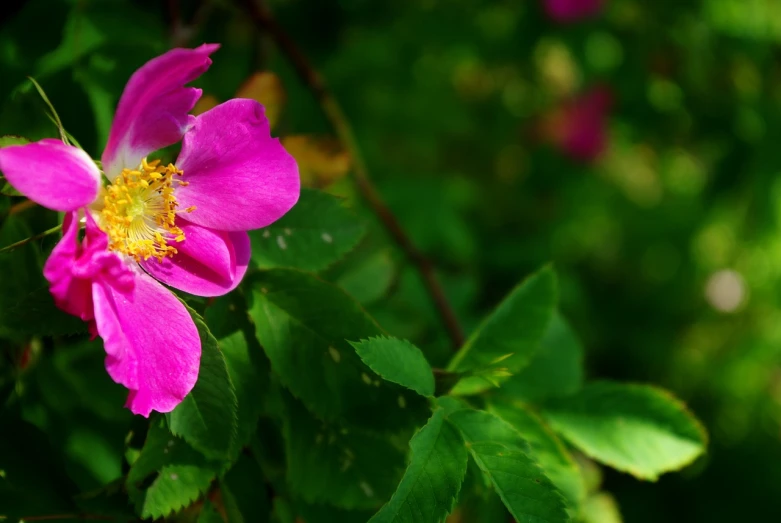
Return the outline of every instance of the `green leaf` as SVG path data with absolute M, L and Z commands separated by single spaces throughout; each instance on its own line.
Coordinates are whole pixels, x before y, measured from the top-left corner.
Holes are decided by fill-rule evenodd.
M 200 316 L 188 307 L 201 339 L 201 358 L 198 379 L 194 388 L 172 412 L 167 415 L 169 426 L 173 434 L 181 437 L 199 451 L 208 457 L 216 459 L 227 459 L 237 436 L 237 415 L 238 405 L 234 386 L 230 378 L 225 359 L 216 341 Z
M 538 351 L 527 367 L 511 377 L 496 391 L 497 395 L 533 402 L 547 398 L 571 395 L 581 388 L 583 381 L 583 348 L 571 328 L 559 313 L 555 313 L 541 342 Z
M 269 364 L 254 335 L 254 328 L 247 313 L 247 304 L 242 294 L 237 291 L 216 299 L 205 311 L 204 318 L 216 338 L 225 358 L 230 377 L 235 389 L 238 402 L 238 410 L 237 437 L 234 442 L 233 454 L 238 453 L 249 441 L 256 427 L 263 404 L 262 400 L 269 387 Z
M 29 139 L 20 136 L 12 135 L 4 135 L 0 137 L 0 148 L 1 148 L 13 145 L 22 145 L 30 143 Z
M 260 468 L 254 459 L 246 454 L 242 454 L 227 473 L 220 483 L 223 502 L 228 518 L 228 523 L 263 523 L 269 520 L 271 506 L 267 496 L 265 479 Z
M 547 266 L 525 280 L 513 290 L 497 308 L 472 334 L 450 363 L 447 370 L 461 372 L 495 368 L 499 365 L 511 373 L 517 373 L 531 361 L 546 331 L 554 310 L 556 299 L 556 278 L 551 266 Z M 453 394 L 473 394 L 485 390 L 491 386 L 491 382 L 478 376 L 463 379 L 453 390 Z
M 351 509 L 375 508 L 391 496 L 403 471 L 404 457 L 401 451 L 389 441 L 380 436 L 336 423 L 326 423 L 315 418 L 297 401 L 290 399 L 286 403 L 286 418 L 284 430 L 287 462 L 287 480 L 293 493 L 308 503 L 326 503 L 340 508 Z
M 250 232 L 252 251 L 252 260 L 262 268 L 287 267 L 316 271 L 324 269 L 350 251 L 358 242 L 365 232 L 364 227 L 352 212 L 345 208 L 340 198 L 312 189 L 302 189 L 298 203 L 286 215 L 266 228 Z
M 535 414 L 520 405 L 492 405 L 491 411 L 515 428 L 531 446 L 531 453 L 553 484 L 565 495 L 571 506 L 577 510 L 586 497 L 586 484 L 578 466 L 564 445 L 551 429 Z
M 452 511 L 466 473 L 467 451 L 460 433 L 445 418 L 444 410 L 438 408 L 428 422 L 410 441 L 411 456 L 409 465 L 396 491 L 391 498 L 370 521 L 370 523 L 426 523 L 443 520 Z
M 386 380 L 403 386 L 414 391 L 423 396 L 433 396 L 435 385 L 433 372 L 421 350 L 406 340 L 383 337 L 376 337 L 358 342 L 350 342 L 364 363 L 375 372 Z
M 468 408 L 464 409 L 450 410 L 448 417 L 459 429 L 468 443 L 477 442 L 493 442 L 528 454 L 531 448 L 529 444 L 514 427 L 499 417 L 489 412 Z
M 575 396 L 554 400 L 545 406 L 544 415 L 554 429 L 589 456 L 608 465 L 642 479 L 655 480 L 661 473 L 679 469 L 687 465 L 704 452 L 707 439 L 705 430 L 681 402 L 665 391 L 650 386 L 623 384 L 608 382 L 596 382 L 586 386 Z
M 231 381 L 234 386 L 238 403 L 237 414 L 237 435 L 234 441 L 232 455 L 237 454 L 248 442 L 257 425 L 258 418 L 261 412 L 262 396 L 267 379 L 259 373 L 244 332 L 239 331 L 219 340 L 219 345 L 225 358 Z M 252 347 L 259 351 L 260 347 Z M 257 355 L 262 357 L 262 353 Z
M 208 489 L 222 466 L 222 462 L 211 461 L 191 447 L 183 440 L 172 435 L 161 419 L 151 423 L 148 435 L 140 454 L 128 472 L 126 483 L 129 496 L 134 503 L 137 511 L 143 518 L 160 518 L 189 505 Z
M 623 520 L 617 503 L 611 494 L 605 492 L 601 492 L 592 496 L 587 499 L 581 513 L 581 520 L 585 523 L 622 523 Z
M 467 443 L 467 447 L 478 466 L 489 478 L 501 499 L 514 518 L 520 522 L 538 522 L 555 523 L 568 521 L 563 498 L 540 468 L 528 455 L 528 445 L 512 427 L 498 417 L 484 411 L 468 410 L 459 410 L 449 414 L 449 419 L 458 427 Z
M 404 425 L 421 424 L 427 415 L 426 400 L 411 391 L 384 381 L 363 363 L 346 339 L 359 339 L 382 335 L 383 331 L 357 303 L 340 289 L 307 273 L 288 269 L 274 269 L 254 274 L 251 281 L 253 302 L 249 312 L 255 324 L 257 336 L 280 382 L 316 414 L 326 420 L 342 419 L 361 427 L 369 428 L 392 427 L 397 429 Z

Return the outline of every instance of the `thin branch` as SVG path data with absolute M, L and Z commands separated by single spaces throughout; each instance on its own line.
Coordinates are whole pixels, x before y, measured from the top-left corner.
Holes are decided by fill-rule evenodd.
M 4 253 L 12 251 L 19 247 L 31 242 L 41 239 L 62 229 L 62 225 L 60 224 L 39 234 L 19 241 L 4 247 L 0 248 L 0 253 Z
M 434 304 L 453 345 L 457 349 L 463 344 L 464 338 L 463 332 L 457 317 L 447 298 L 443 289 L 435 274 L 435 269 L 431 261 L 416 248 L 373 184 L 350 123 L 339 104 L 327 87 L 323 79 L 313 67 L 297 45 L 279 24 L 267 8 L 256 0 L 245 0 L 247 11 L 258 28 L 269 34 L 317 100 L 322 110 L 350 155 L 353 162 L 353 171 L 356 184 L 362 196 L 377 215 L 390 235 L 403 251 L 411 263 L 415 265 Z
M 9 215 L 12 215 L 20 213 L 28 209 L 33 208 L 38 204 L 31 200 L 25 200 L 11 206 L 8 212 Z

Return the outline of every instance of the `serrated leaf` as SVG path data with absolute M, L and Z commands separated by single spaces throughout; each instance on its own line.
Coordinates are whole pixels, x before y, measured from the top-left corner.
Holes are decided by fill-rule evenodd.
M 423 396 L 433 396 L 435 387 L 433 371 L 421 350 L 406 340 L 384 337 L 376 337 L 358 342 L 350 342 L 364 363 L 376 373 L 384 379 L 403 386 L 414 391 Z
M 288 267 L 316 271 L 324 269 L 339 259 L 356 245 L 365 232 L 364 226 L 350 210 L 345 207 L 339 198 L 322 192 L 310 189 L 302 189 L 298 203 L 286 215 L 268 227 L 250 232 L 252 248 L 252 259 L 260 268 Z
M 552 430 L 535 414 L 520 405 L 511 406 L 502 404 L 491 405 L 491 411 L 515 428 L 531 446 L 531 453 L 552 483 L 563 493 L 569 502 L 570 507 L 576 510 L 584 502 L 586 495 L 586 484 L 578 466 L 569 452 Z
M 356 509 L 375 508 L 384 500 L 389 498 L 397 484 L 403 470 L 404 456 L 391 442 L 378 435 L 334 423 L 323 422 L 315 418 L 297 401 L 290 398 L 286 403 L 286 417 L 284 430 L 287 462 L 287 480 L 293 493 L 308 503 L 326 503 L 343 509 Z
M 459 410 L 450 414 L 449 418 L 461 432 L 467 444 L 467 448 L 480 469 L 488 476 L 496 491 L 514 518 L 520 522 L 538 522 L 555 523 L 568 521 L 563 498 L 541 469 L 528 454 L 529 446 L 512 427 L 498 417 L 484 411 L 468 410 Z
M 465 476 L 467 463 L 467 451 L 460 433 L 446 420 L 444 410 L 438 409 L 410 442 L 411 455 L 410 462 L 396 491 L 388 502 L 371 518 L 370 523 L 425 523 L 441 521 L 452 511 Z
M 559 313 L 555 313 L 534 357 L 527 367 L 505 381 L 497 392 L 500 396 L 532 402 L 539 401 L 551 397 L 562 397 L 575 393 L 583 385 L 583 348 L 571 328 Z
M 231 454 L 235 455 L 247 444 L 257 424 L 262 405 L 261 398 L 263 388 L 264 378 L 258 373 L 244 332 L 238 331 L 218 341 L 226 361 L 231 381 L 234 385 L 238 403 L 237 414 L 237 433 Z
M 421 417 L 427 416 L 426 400 L 409 390 L 384 381 L 363 363 L 346 339 L 360 339 L 385 334 L 362 308 L 339 288 L 304 272 L 287 269 L 274 269 L 257 273 L 251 279 L 253 303 L 249 312 L 255 324 L 257 336 L 279 380 L 314 413 L 327 420 L 342 419 L 361 427 L 377 429 L 422 423 Z
M 683 468 L 704 452 L 707 438 L 704 429 L 683 404 L 669 393 L 651 386 L 605 382 L 590 383 L 574 396 L 550 401 L 545 405 L 543 414 L 553 428 L 571 443 L 593 458 L 619 470 L 627 472 L 641 479 L 654 480 L 662 473 Z
M 160 419 L 151 423 L 147 437 L 141 452 L 128 473 L 126 483 L 128 493 L 141 517 L 157 519 L 189 505 L 209 489 L 212 481 L 223 466 L 220 461 L 211 461 L 191 447 L 183 440 L 172 435 Z
M 448 370 L 461 372 L 494 367 L 494 361 L 509 354 L 513 355 L 501 361 L 501 367 L 512 373 L 520 371 L 531 361 L 546 331 L 556 305 L 556 277 L 551 267 L 547 266 L 529 277 L 516 287 L 470 337 L 448 365 Z M 453 394 L 473 394 L 490 388 L 491 384 L 485 379 L 476 376 L 463 379 L 453 390 Z M 500 376 L 494 378 L 498 383 L 504 379 Z
M 201 339 L 201 358 L 198 379 L 193 389 L 177 407 L 167 415 L 169 426 L 173 434 L 181 437 L 199 451 L 208 457 L 216 459 L 227 459 L 237 436 L 237 415 L 238 405 L 234 386 L 230 378 L 225 359 L 215 339 L 199 315 L 188 307 Z

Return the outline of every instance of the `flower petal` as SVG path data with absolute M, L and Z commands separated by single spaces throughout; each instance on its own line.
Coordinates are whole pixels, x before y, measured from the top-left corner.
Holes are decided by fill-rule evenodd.
M 102 159 L 104 170 L 110 181 L 125 168 L 134 168 L 150 153 L 178 142 L 193 118 L 189 113 L 201 95 L 201 89 L 184 86 L 205 72 L 212 62 L 209 56 L 219 48 L 219 44 L 205 44 L 195 49 L 173 49 L 160 56 L 149 61 L 133 74 L 127 84 L 120 99 Z
M 600 11 L 604 0 L 545 0 L 545 7 L 550 17 L 559 22 L 569 22 L 578 20 L 592 15 Z
M 78 239 L 78 212 L 73 212 L 65 215 L 63 223 L 63 237 L 54 248 L 46 262 L 43 271 L 44 276 L 50 283 L 50 291 L 58 308 L 85 321 L 93 320 L 91 285 L 91 281 L 73 277 L 71 268 L 76 261 L 79 248 Z
M 151 411 L 169 412 L 175 408 L 193 388 L 198 376 L 201 348 L 198 332 L 190 315 L 182 303 L 169 291 L 149 276 L 137 269 L 135 290 L 126 294 L 104 284 L 97 283 L 92 287 L 97 331 L 103 339 L 107 355 L 105 363 L 107 371 L 114 380 L 130 389 L 127 405 L 133 413 L 148 417 Z
M 36 203 L 53 210 L 66 212 L 74 210 L 92 203 L 96 198 L 100 189 L 101 181 L 100 171 L 90 157 L 83 150 L 54 139 L 44 139 L 30 144 L 9 146 L 0 149 L 0 169 L 13 187 Z
M 196 117 L 194 124 L 184 136 L 182 150 L 176 165 L 184 172 L 182 179 L 190 184 L 177 188 L 176 196 L 183 209 L 194 205 L 197 209 L 186 218 L 193 223 L 220 230 L 243 231 L 264 227 L 280 218 L 295 204 L 299 197 L 300 183 L 296 161 L 285 150 L 277 139 L 271 138 L 268 121 L 264 115 L 263 106 L 253 100 L 235 99 L 224 103 Z
M 612 98 L 609 90 L 603 86 L 596 86 L 576 100 L 567 113 L 565 127 L 561 145 L 566 153 L 576 159 L 586 161 L 592 161 L 598 158 L 605 150 L 608 142 L 608 114 Z
M 225 294 L 235 288 L 240 282 L 246 272 L 250 256 L 250 244 L 248 235 L 244 232 L 232 232 L 218 231 L 190 223 L 178 217 L 175 224 L 185 233 L 185 241 L 174 244 L 179 252 L 172 257 L 164 258 L 162 262 L 152 258 L 140 264 L 149 274 L 166 284 L 194 295 L 203 296 L 217 296 Z
M 132 291 L 134 284 L 134 275 L 120 256 L 107 250 L 108 241 L 104 232 L 100 230 L 91 215 L 87 215 L 86 232 L 84 240 L 80 243 L 78 239 L 79 224 L 77 211 L 65 215 L 63 226 L 64 234 L 62 239 L 54 248 L 43 269 L 44 276 L 50 283 L 50 291 L 57 307 L 88 322 L 94 319 L 92 296 L 92 283 L 100 282 L 125 292 Z

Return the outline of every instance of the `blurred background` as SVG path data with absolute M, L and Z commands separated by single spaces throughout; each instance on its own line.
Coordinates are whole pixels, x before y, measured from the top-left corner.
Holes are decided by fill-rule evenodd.
M 561 304 L 584 344 L 589 377 L 655 383 L 674 391 L 701 418 L 712 436 L 708 456 L 680 473 L 664 476 L 655 485 L 607 471 L 604 488 L 615 494 L 626 522 L 770 520 L 781 512 L 781 54 L 781 1 L 764 0 L 272 0 L 267 5 L 327 81 L 353 125 L 374 181 L 415 243 L 433 260 L 465 327 L 470 330 L 523 276 L 552 260 L 561 278 Z M 41 83 L 67 128 L 94 157 L 100 156 L 119 94 L 131 72 L 170 46 L 222 42 L 210 72 L 198 82 L 205 95 L 199 110 L 238 94 L 263 99 L 275 123 L 274 131 L 299 160 L 305 184 L 350 197 L 366 221 L 375 219 L 357 196 L 349 175 L 350 164 L 316 102 L 266 34 L 258 31 L 238 1 L 31 0 L 3 2 L 0 35 L 0 134 L 18 134 L 34 139 L 57 134 L 24 76 L 32 75 Z M 354 293 L 390 333 L 417 341 L 436 366 L 445 364 L 451 350 L 416 276 L 376 223 L 359 248 L 325 275 Z M 75 400 L 72 412 L 92 409 Z

